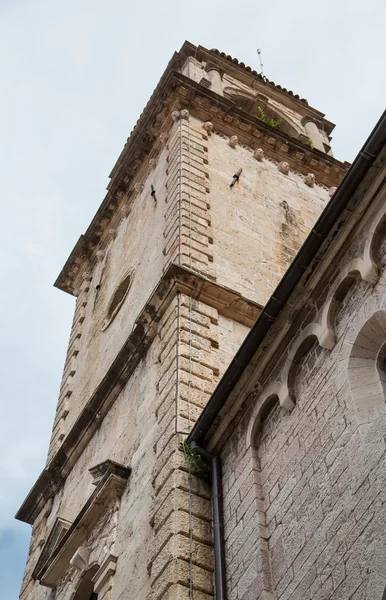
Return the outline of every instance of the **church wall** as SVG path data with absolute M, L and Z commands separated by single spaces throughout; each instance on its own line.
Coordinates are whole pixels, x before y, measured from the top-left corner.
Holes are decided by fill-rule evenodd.
M 255 159 L 252 150 L 242 146 L 230 147 L 228 139 L 214 133 L 208 140 L 208 163 L 211 191 L 211 221 L 213 232 L 214 273 L 221 284 L 234 289 L 259 304 L 264 305 L 273 291 L 329 199 L 327 190 L 317 184 L 312 189 L 304 183 L 304 177 L 292 172 L 287 175 L 280 172 L 276 163 L 266 158 L 261 162 Z M 233 175 L 242 169 L 239 181 L 230 189 Z
M 45 540 L 58 516 L 72 522 L 95 489 L 88 469 L 108 459 L 131 468 L 131 474 L 120 504 L 114 553 L 119 557 L 112 593 L 112 600 L 126 596 L 138 599 L 152 598 L 159 590 L 166 599 L 170 580 L 175 581 L 174 590 L 178 590 L 178 575 L 173 575 L 172 569 L 188 573 L 189 507 L 193 505 L 194 550 L 198 563 L 194 571 L 194 585 L 207 591 L 202 593 L 202 600 L 211 599 L 213 570 L 210 489 L 208 485 L 193 477 L 189 494 L 189 469 L 180 443 L 201 411 L 236 349 L 242 341 L 249 328 L 221 315 L 215 309 L 180 293 L 171 304 L 161 320 L 157 336 L 66 479 L 63 486 L 53 499 L 52 508 L 43 510 L 34 524 L 33 543 L 25 575 L 25 584 L 21 596 L 22 600 L 51 598 L 49 589 L 31 581 L 30 576 Z M 58 586 L 56 600 L 66 600 L 71 581 L 66 580 Z M 183 585 L 178 593 L 188 593 Z
M 386 340 L 386 304 L 384 292 L 386 281 L 385 227 L 375 228 L 374 223 L 384 211 L 385 193 L 384 189 L 367 219 L 363 219 L 363 228 L 345 253 L 336 258 L 337 268 L 319 298 L 312 298 L 322 314 L 327 290 L 336 290 L 332 305 L 332 323 L 335 338 L 332 350 L 320 346 L 322 339 L 316 327 L 308 322 L 309 343 L 299 345 L 300 351 L 293 356 L 290 396 L 295 405 L 291 413 L 280 405 L 283 398 L 280 386 L 273 382 L 286 373 L 286 357 L 292 354 L 285 349 L 269 382 L 254 397 L 254 401 L 222 451 L 225 531 L 228 591 L 231 600 L 298 600 L 302 598 L 342 600 L 380 600 L 386 586 L 386 536 L 384 526 L 386 515 L 385 475 L 386 457 L 384 438 L 386 418 L 384 363 L 380 364 Z M 376 240 L 371 252 L 381 275 L 375 284 L 362 278 L 370 278 L 361 265 L 344 279 L 345 265 L 356 257 L 365 255 L 371 239 Z M 289 346 L 297 347 L 296 334 Z

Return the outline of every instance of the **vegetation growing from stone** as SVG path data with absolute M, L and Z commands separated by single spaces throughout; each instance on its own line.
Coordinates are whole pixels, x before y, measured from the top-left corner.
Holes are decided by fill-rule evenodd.
M 189 466 L 190 473 L 206 481 L 210 481 L 210 466 L 206 460 L 199 453 L 196 449 L 191 447 L 187 442 L 183 442 L 183 448 L 186 460 Z
M 257 108 L 257 119 L 271 126 L 276 128 L 280 127 L 281 123 L 281 119 L 276 119 L 270 118 L 266 116 L 264 111 L 259 105 Z

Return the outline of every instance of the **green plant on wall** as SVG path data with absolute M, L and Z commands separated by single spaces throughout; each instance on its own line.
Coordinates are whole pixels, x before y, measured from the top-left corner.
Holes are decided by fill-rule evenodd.
M 187 462 L 189 466 L 190 473 L 206 481 L 210 481 L 210 466 L 206 460 L 199 453 L 197 449 L 193 448 L 187 443 L 183 441 L 183 449 L 185 456 Z
M 310 148 L 314 148 L 314 146 L 312 141 L 309 137 L 306 141 L 306 143 Z
M 257 108 L 257 119 L 271 126 L 276 128 L 280 127 L 282 121 L 280 118 L 276 119 L 270 118 L 266 116 L 264 111 L 259 105 Z

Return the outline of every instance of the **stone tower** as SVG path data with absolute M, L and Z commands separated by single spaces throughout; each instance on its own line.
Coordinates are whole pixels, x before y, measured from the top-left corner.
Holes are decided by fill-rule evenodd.
M 333 158 L 329 144 L 333 124 L 298 96 L 267 80 L 230 56 L 187 43 L 174 55 L 111 172 L 107 194 L 85 234 L 81 236 L 57 280 L 56 287 L 76 297 L 76 305 L 46 466 L 16 516 L 33 526 L 30 550 L 20 597 L 24 600 L 119 600 L 180 600 L 194 596 L 198 600 L 214 598 L 210 486 L 189 474 L 192 466 L 181 445 L 245 336 L 342 177 L 347 166 Z

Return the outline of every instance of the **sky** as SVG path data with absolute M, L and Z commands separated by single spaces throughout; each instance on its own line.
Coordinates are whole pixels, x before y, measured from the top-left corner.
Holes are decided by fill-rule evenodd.
M 73 298 L 51 286 L 82 231 L 83 233 L 105 194 L 109 174 L 127 138 L 174 51 L 186 40 L 228 53 L 259 71 L 256 43 L 261 47 L 265 75 L 276 83 L 296 92 L 336 124 L 332 144 L 336 158 L 352 162 L 385 107 L 386 81 L 384 74 L 386 4 L 381 0 L 326 0 L 322 3 L 302 0 L 237 0 L 198 0 L 189 4 L 172 0 L 138 2 L 119 0 L 0 0 L 0 173 L 3 232 L 0 244 L 2 333 L 0 347 L 2 374 L 0 437 L 0 600 L 12 600 L 18 598 L 31 530 L 29 525 L 15 521 L 13 517 L 44 466 L 74 306 Z

